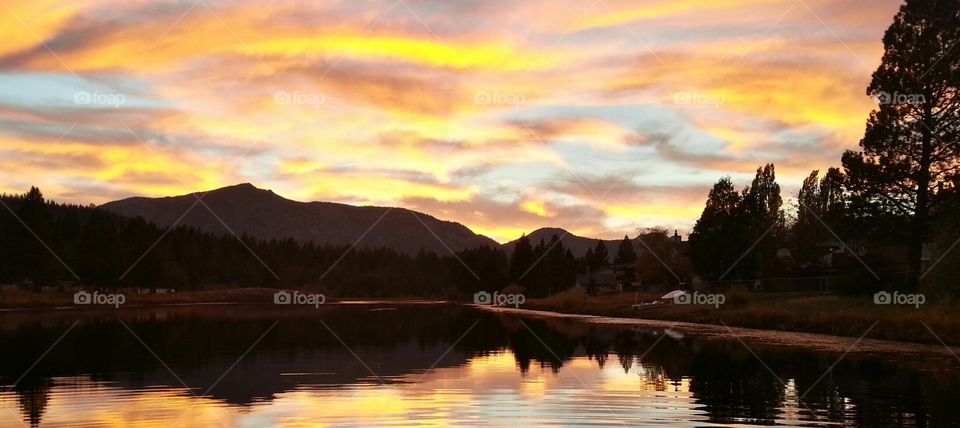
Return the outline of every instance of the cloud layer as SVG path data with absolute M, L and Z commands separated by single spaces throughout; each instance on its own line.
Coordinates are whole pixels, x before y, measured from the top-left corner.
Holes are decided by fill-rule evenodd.
M 844 148 L 855 147 L 873 103 L 863 91 L 882 54 L 881 35 L 899 6 L 894 0 L 601 1 L 597 2 L 388 0 L 308 3 L 236 1 L 158 2 L 5 0 L 0 11 L 0 191 L 17 192 L 37 184 L 53 199 L 94 204 L 125 196 L 178 194 L 248 181 L 297 199 L 405 206 L 457 221 L 503 242 L 539 226 L 561 226 L 580 234 L 611 238 L 655 225 L 688 230 L 699 213 L 708 188 L 720 176 L 729 174 L 744 185 L 758 163 L 776 162 L 784 188 L 791 192 L 810 170 L 834 164 Z

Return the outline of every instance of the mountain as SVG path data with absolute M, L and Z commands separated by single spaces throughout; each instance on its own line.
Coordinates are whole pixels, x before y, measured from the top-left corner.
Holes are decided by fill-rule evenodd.
M 162 198 L 133 197 L 103 204 L 100 208 L 129 217 L 141 217 L 160 226 L 188 225 L 210 233 L 248 235 L 262 239 L 281 239 L 292 238 L 301 242 L 311 241 L 318 244 L 351 245 L 359 240 L 358 247 L 389 247 L 408 254 L 414 254 L 421 249 L 443 254 L 451 250 L 456 251 L 484 246 L 497 247 L 498 243 L 487 237 L 476 234 L 462 224 L 441 220 L 426 214 L 402 208 L 358 206 L 327 202 L 300 202 L 284 198 L 269 190 L 261 189 L 246 183 L 205 192 Z
M 535 230 L 527 235 L 532 246 L 536 246 L 542 239 L 545 243 L 549 243 L 554 235 L 560 237 L 563 244 L 566 248 L 570 249 L 573 255 L 578 258 L 582 257 L 586 254 L 587 250 L 595 247 L 598 239 L 579 236 L 560 228 L 544 227 Z M 604 242 L 608 252 L 608 257 L 611 261 L 616 254 L 622 239 L 610 240 L 599 240 Z M 635 251 L 638 255 L 649 251 L 647 247 L 640 239 L 645 235 L 639 235 L 631 239 Z M 688 242 L 681 239 L 674 230 L 674 241 L 681 252 L 685 252 L 688 246 Z M 505 243 L 502 247 L 509 256 L 516 244 L 516 240 Z
M 563 245 L 570 250 L 574 256 L 579 258 L 584 256 L 587 250 L 596 246 L 597 239 L 578 236 L 560 228 L 544 227 L 533 231 L 527 235 L 531 245 L 536 246 L 542 238 L 545 243 L 549 243 L 554 235 L 560 237 Z M 616 240 L 601 240 L 605 243 L 610 259 L 615 255 L 622 239 Z M 516 243 L 516 240 L 503 244 L 503 248 L 509 255 Z M 634 243 L 635 249 L 639 250 L 642 248 L 642 244 Z

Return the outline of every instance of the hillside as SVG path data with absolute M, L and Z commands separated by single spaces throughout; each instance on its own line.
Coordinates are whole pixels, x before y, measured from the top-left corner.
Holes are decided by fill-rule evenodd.
M 103 204 L 101 208 L 129 217 L 141 217 L 160 226 L 188 225 L 210 233 L 248 235 L 263 239 L 281 239 L 292 238 L 302 242 L 311 241 L 318 244 L 350 245 L 359 240 L 359 247 L 388 247 L 411 255 L 422 249 L 443 254 L 450 250 L 456 251 L 484 246 L 499 246 L 492 239 L 474 233 L 462 224 L 441 220 L 426 214 L 402 208 L 359 206 L 327 202 L 301 202 L 288 199 L 246 183 L 205 192 L 161 198 L 133 197 Z

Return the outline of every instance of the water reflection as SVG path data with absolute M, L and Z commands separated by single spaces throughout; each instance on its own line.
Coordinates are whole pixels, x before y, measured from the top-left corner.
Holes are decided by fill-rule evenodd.
M 906 361 L 877 356 L 849 354 L 826 375 L 821 377 L 840 355 L 751 345 L 758 358 L 736 340 L 707 339 L 657 330 L 590 325 L 568 320 L 523 319 L 450 305 L 397 306 L 396 311 L 371 311 L 373 306 L 331 306 L 319 309 L 231 306 L 162 308 L 93 312 L 66 311 L 0 313 L 0 384 L 8 385 L 0 396 L 0 426 L 237 426 L 372 425 L 608 425 L 699 426 L 713 424 L 810 424 L 943 426 L 954 424 L 954 401 L 960 393 L 960 372 L 950 360 Z M 17 383 L 21 375 L 76 321 L 77 325 Z

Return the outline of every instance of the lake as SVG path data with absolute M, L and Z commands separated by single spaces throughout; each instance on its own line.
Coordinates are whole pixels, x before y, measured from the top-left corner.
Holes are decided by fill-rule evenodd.
M 12 311 L 0 313 L 0 426 L 249 427 L 274 426 L 682 426 L 736 425 L 857 426 L 948 426 L 958 424 L 957 407 L 960 402 L 960 364 L 951 356 L 918 357 L 888 354 L 826 352 L 633 326 L 598 325 L 576 320 L 520 317 L 449 304 L 351 304 L 314 307 L 230 305 L 205 305 L 99 310 Z

